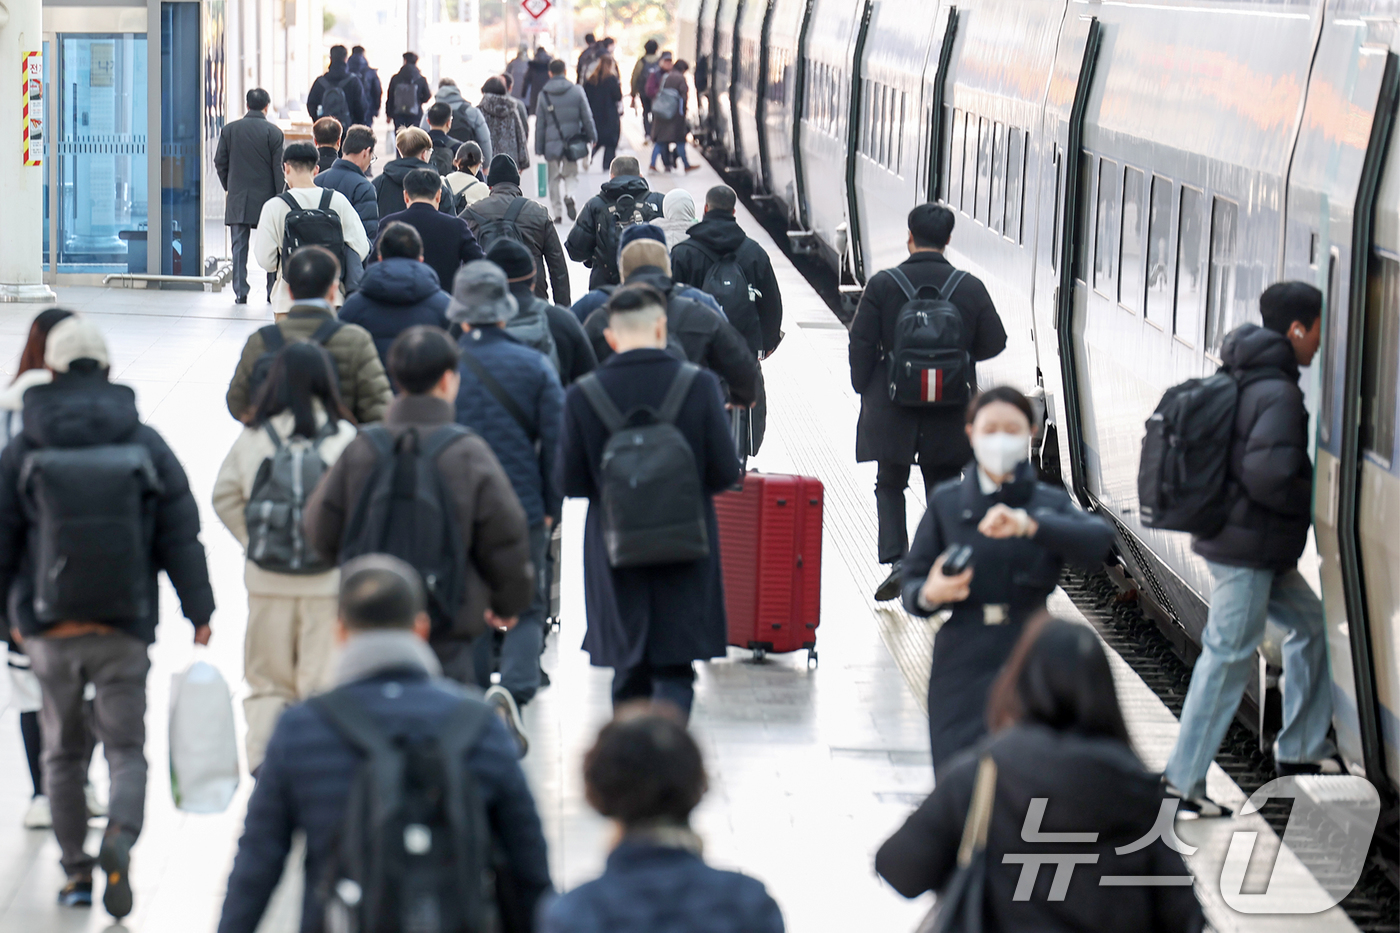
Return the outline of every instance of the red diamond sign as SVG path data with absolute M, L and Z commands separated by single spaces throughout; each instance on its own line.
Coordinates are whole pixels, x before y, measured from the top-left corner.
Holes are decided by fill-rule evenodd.
M 538 19 L 546 13 L 552 6 L 551 0 L 522 0 L 522 8 L 533 18 Z

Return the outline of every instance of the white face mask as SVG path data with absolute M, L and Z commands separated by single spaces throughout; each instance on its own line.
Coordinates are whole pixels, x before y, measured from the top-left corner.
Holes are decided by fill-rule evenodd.
M 1011 474 L 1019 463 L 1029 459 L 1029 435 L 1000 433 L 975 434 L 971 440 L 977 462 L 990 477 L 1002 477 Z

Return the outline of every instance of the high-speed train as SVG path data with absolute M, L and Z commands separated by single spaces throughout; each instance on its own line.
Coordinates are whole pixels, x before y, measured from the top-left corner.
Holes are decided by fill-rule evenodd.
M 1137 517 L 1136 474 L 1143 426 L 1166 387 L 1215 370 L 1224 334 L 1257 315 L 1257 296 L 1269 283 L 1287 278 L 1313 282 L 1326 296 L 1323 349 L 1305 381 L 1316 432 L 1315 534 L 1328 624 L 1338 743 L 1350 768 L 1371 778 L 1391 802 L 1400 783 L 1400 454 L 1396 448 L 1400 344 L 1400 133 L 1393 132 L 1400 81 L 1400 0 L 742 0 L 681 0 L 679 55 L 696 61 L 703 89 L 693 110 L 714 156 L 787 217 L 794 245 L 810 245 L 839 272 L 847 293 L 905 257 L 905 215 L 914 204 L 938 198 L 959 212 L 949 257 L 984 280 L 1011 335 L 1006 352 L 978 369 L 982 383 L 1010 383 L 1042 395 L 1047 409 L 1041 456 L 1056 459 L 1076 498 L 1116 524 L 1121 558 L 1142 594 L 1184 639 L 1199 641 L 1211 579 L 1184 535 L 1146 529 Z

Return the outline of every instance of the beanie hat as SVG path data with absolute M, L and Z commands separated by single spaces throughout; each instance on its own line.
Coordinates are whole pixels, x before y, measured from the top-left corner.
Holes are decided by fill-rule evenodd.
M 510 321 L 518 312 L 518 302 L 510 292 L 506 275 L 499 266 L 487 260 L 476 260 L 461 267 L 455 276 L 453 294 L 446 313 L 451 320 L 475 326 L 487 326 Z
M 92 322 L 75 314 L 62 320 L 50 330 L 46 340 L 44 362 L 47 367 L 57 373 L 67 373 L 75 360 L 90 359 L 96 362 L 99 368 L 107 368 L 109 364 L 108 350 L 103 336 Z
M 633 224 L 622 229 L 619 236 L 619 251 L 630 243 L 640 238 L 644 238 L 654 240 L 664 246 L 666 242 L 665 232 L 659 225 L 647 223 L 649 224 Z
M 669 254 L 664 243 L 658 243 L 648 238 L 636 238 L 622 248 L 619 257 L 619 273 L 625 283 L 635 271 L 643 267 L 657 267 L 667 276 L 671 276 L 671 264 Z
M 487 185 L 493 187 L 498 184 L 507 183 L 519 185 L 521 180 L 518 167 L 514 159 L 509 154 L 501 153 L 495 155 L 490 164 L 487 177 Z
M 502 236 L 494 242 L 486 254 L 486 258 L 500 267 L 511 281 L 534 277 L 535 273 L 534 259 L 528 248 L 518 241 Z

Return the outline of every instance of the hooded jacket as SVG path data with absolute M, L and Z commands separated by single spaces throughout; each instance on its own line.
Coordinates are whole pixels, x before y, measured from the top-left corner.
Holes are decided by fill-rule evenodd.
M 476 141 L 483 151 L 483 164 L 489 165 L 493 154 L 492 140 L 489 129 L 479 108 L 473 105 L 462 96 L 458 87 L 451 85 L 442 85 L 436 91 L 433 103 L 446 103 L 452 110 L 453 122 L 448 134 L 458 145 L 469 140 Z M 430 131 L 425 108 L 425 112 L 420 124 L 425 131 Z
M 519 96 L 524 102 L 528 110 L 534 112 L 539 93 L 551 79 L 549 68 L 552 58 L 546 49 L 539 48 L 529 62 L 523 83 L 517 80 L 515 85 Z
M 539 297 L 548 299 L 552 289 L 554 303 L 566 306 L 570 304 L 571 292 L 568 266 L 556 227 L 552 222 L 547 208 L 538 202 L 528 199 L 517 220 L 517 227 L 534 260 L 536 269 L 535 292 Z M 476 234 L 483 222 L 503 218 L 515 200 L 524 195 L 518 183 L 501 182 L 492 186 L 489 196 L 471 205 L 461 215 Z
M 1295 567 L 1305 547 L 1311 521 L 1313 468 L 1308 451 L 1308 417 L 1298 382 L 1299 368 L 1293 347 L 1284 335 L 1248 322 L 1227 335 L 1222 350 L 1223 368 L 1238 373 L 1267 369 L 1278 374 L 1276 378 L 1260 378 L 1242 387 L 1238 398 L 1228 473 L 1231 501 L 1226 526 L 1214 538 L 1193 541 L 1193 551 L 1208 560 L 1228 565 L 1281 571 Z
M 340 86 L 345 96 L 351 125 L 366 123 L 365 112 L 365 92 L 360 78 L 349 70 L 345 62 L 332 62 L 326 73 L 315 80 L 308 94 L 306 102 L 307 110 L 313 121 L 321 116 L 319 109 L 325 94 L 333 86 Z
M 410 158 L 398 158 L 387 163 L 379 175 L 374 178 L 372 183 L 376 193 L 378 217 L 382 220 L 390 215 L 404 211 L 406 207 L 403 194 L 403 181 L 408 173 L 416 169 L 433 168 L 430 164 L 416 157 Z M 438 207 L 439 211 L 455 216 L 452 206 L 453 198 L 450 187 L 443 181 L 443 195 Z
M 755 355 L 772 353 L 780 342 L 783 311 L 781 294 L 771 262 L 765 250 L 745 234 L 732 213 L 709 211 L 700 222 L 689 228 L 689 239 L 675 246 L 672 255 L 673 278 L 678 282 L 703 289 L 706 275 L 717 262 L 701 249 L 706 249 L 718 257 L 733 253 L 750 287 L 759 292 L 754 302 L 757 311 L 746 320 L 736 318 L 735 309 L 725 308 L 726 316 L 745 338 Z
M 365 93 L 365 114 L 367 122 L 372 121 L 380 115 L 383 89 L 377 69 L 369 67 L 365 54 L 352 54 L 347 61 L 348 70 L 359 77 Z
M 530 149 L 528 145 L 528 126 L 521 112 L 519 101 L 507 95 L 483 94 L 477 109 L 484 121 L 490 136 L 492 152 L 510 155 L 515 161 L 518 168 L 522 170 L 530 166 Z M 489 158 L 482 163 L 489 166 Z
M 585 204 L 565 242 L 565 248 L 572 259 L 591 267 L 590 288 L 618 283 L 617 257 L 603 255 L 599 227 L 605 219 L 609 219 L 608 208 L 624 195 L 630 195 L 638 202 L 646 201 L 652 206 L 655 217 L 661 217 L 665 197 L 661 193 L 651 191 L 646 180 L 638 176 L 622 175 L 610 179 L 601 186 L 599 194 Z
M 563 159 L 565 141 L 581 133 L 591 145 L 598 140 L 598 134 L 587 98 L 582 88 L 562 76 L 550 78 L 536 99 L 535 108 L 536 119 L 535 150 L 537 155 L 554 160 Z M 551 105 L 554 113 L 548 112 Z
M 422 118 L 424 104 L 430 100 L 432 93 L 426 79 L 416 65 L 404 64 L 396 74 L 390 79 L 386 94 L 385 105 L 386 114 L 398 125 L 416 125 Z M 402 114 L 394 112 L 394 96 L 397 85 L 404 82 L 408 82 L 415 86 L 417 106 L 410 112 Z
M 387 374 L 389 348 L 400 333 L 412 326 L 427 325 L 448 329 L 446 310 L 451 297 L 441 289 L 437 274 L 423 262 L 413 259 L 394 257 L 376 262 L 366 271 L 359 291 L 349 297 L 339 311 L 341 321 L 359 325 L 370 333 Z
M 148 584 L 150 613 L 145 617 L 106 622 L 148 644 L 153 643 L 159 615 L 157 577 L 164 569 L 179 596 L 183 613 L 195 627 L 208 624 L 215 606 L 200 534 L 199 510 L 180 462 L 157 431 L 140 421 L 132 388 L 108 382 L 106 371 L 57 373 L 50 384 L 32 386 L 25 394 L 23 432 L 0 453 L 0 594 L 4 595 L 3 623 L 29 637 L 42 633 L 34 614 L 31 548 L 38 531 L 19 499 L 19 475 L 28 453 L 43 448 L 76 448 L 107 444 L 139 444 L 148 450 L 162 488 L 155 501 Z
M 876 871 L 905 897 L 913 898 L 928 890 L 943 891 L 955 873 L 958 850 L 978 768 L 979 753 L 990 754 L 997 766 L 997 781 L 986 845 L 986 880 L 984 916 L 988 933 L 1034 930 L 1050 933 L 1090 930 L 1100 933 L 1197 932 L 1205 920 L 1190 884 L 1162 886 L 1100 886 L 1100 878 L 1118 876 L 1190 877 L 1181 857 L 1159 838 L 1128 854 L 1114 852 L 1152 836 L 1163 796 L 1157 774 L 1149 773 L 1126 745 L 1114 739 L 1058 732 L 1039 724 L 1020 724 L 996 734 L 940 772 L 935 790 L 879 850 L 875 860 Z M 1029 899 L 1014 897 L 1022 871 L 1029 868 L 1018 862 L 1003 862 L 1003 856 L 1072 854 L 1094 855 L 1096 863 L 1074 865 L 1063 900 L 1050 899 L 1049 891 L 1059 869 L 1052 863 L 1040 867 Z M 1040 827 L 1044 833 L 1097 833 L 1095 843 L 1024 842 L 1022 835 L 1032 799 L 1046 799 Z
M 693 197 L 684 189 L 678 188 L 666 193 L 663 202 L 663 218 L 653 222 L 665 232 L 667 250 L 672 250 L 680 243 L 688 239 L 690 229 L 699 222 Z

